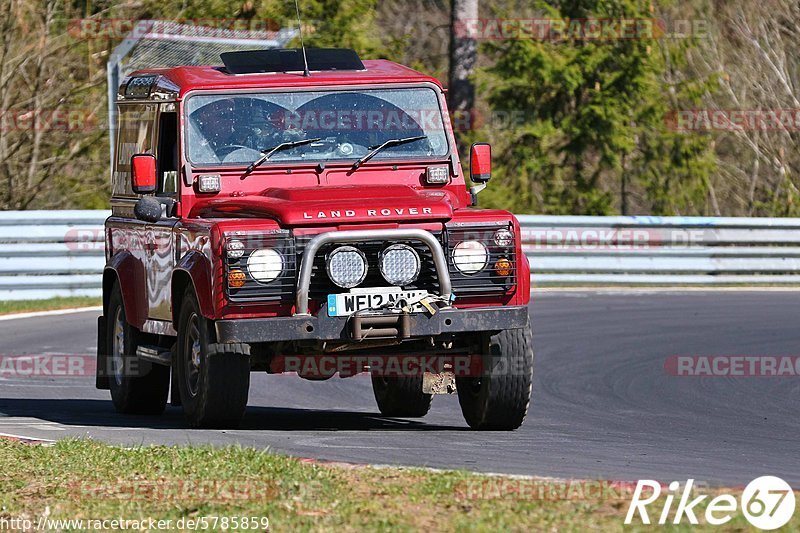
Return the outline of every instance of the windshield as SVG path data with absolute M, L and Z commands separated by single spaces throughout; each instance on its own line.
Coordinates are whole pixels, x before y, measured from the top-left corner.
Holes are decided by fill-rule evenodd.
M 441 111 L 436 91 L 426 88 L 378 89 L 338 91 L 301 91 L 282 93 L 275 92 L 239 95 L 199 95 L 190 97 L 186 103 L 186 133 L 188 158 L 194 165 L 249 164 L 261 157 L 263 153 L 285 143 L 313 139 L 317 141 L 278 151 L 271 155 L 267 163 L 284 162 L 356 160 L 366 155 L 377 146 L 394 139 L 422 136 L 422 140 L 390 147 L 375 155 L 374 159 L 413 159 L 446 156 L 449 150 Z

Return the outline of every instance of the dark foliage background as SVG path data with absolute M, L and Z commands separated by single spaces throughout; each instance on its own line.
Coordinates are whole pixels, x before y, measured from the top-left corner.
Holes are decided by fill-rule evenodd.
M 800 37 L 797 25 L 800 7 L 791 0 L 660 0 L 481 0 L 480 19 L 617 19 L 658 20 L 666 30 L 690 29 L 679 36 L 625 39 L 480 39 L 474 83 L 477 91 L 472 130 L 458 132 L 462 146 L 479 139 L 494 143 L 495 179 L 481 197 L 484 205 L 508 208 L 518 213 L 773 216 L 797 216 L 800 158 L 797 127 L 681 130 L 675 127 L 676 113 L 685 110 L 797 110 Z M 120 42 L 117 36 L 87 39 L 73 33 L 75 19 L 216 19 L 271 20 L 280 25 L 294 25 L 294 2 L 283 0 L 0 0 L 0 209 L 104 208 L 108 200 L 105 66 L 110 50 Z M 301 0 L 307 44 L 354 47 L 366 58 L 390 58 L 448 80 L 451 0 Z M 48 120 L 61 120 L 59 128 L 41 125 Z

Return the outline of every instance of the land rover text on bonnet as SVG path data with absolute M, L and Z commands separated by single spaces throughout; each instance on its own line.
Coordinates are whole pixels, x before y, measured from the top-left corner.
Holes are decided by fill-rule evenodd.
M 251 372 L 294 373 L 312 380 L 370 372 L 377 405 L 384 416 L 421 417 L 428 413 L 434 393 L 457 393 L 464 418 L 473 429 L 517 429 L 527 413 L 531 392 L 533 355 L 527 305 L 530 299 L 529 267 L 521 248 L 519 223 L 509 212 L 476 208 L 477 196 L 491 176 L 490 145 L 474 144 L 470 151 L 471 190 L 462 171 L 442 87 L 437 80 L 387 60 L 362 61 L 353 50 L 323 49 L 287 49 L 222 53 L 223 66 L 152 69 L 133 73 L 120 85 L 112 190 L 112 214 L 105 225 L 107 262 L 103 280 L 103 313 L 98 322 L 98 388 L 109 389 L 116 409 L 124 413 L 160 414 L 170 397 L 195 427 L 231 427 L 242 419 L 247 403 Z

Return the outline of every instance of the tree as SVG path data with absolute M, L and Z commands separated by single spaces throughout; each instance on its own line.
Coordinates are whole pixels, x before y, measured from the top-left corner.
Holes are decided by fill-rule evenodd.
M 604 215 L 618 213 L 622 205 L 629 205 L 630 185 L 664 196 L 667 200 L 636 206 L 646 212 L 652 207 L 662 214 L 703 210 L 709 171 L 708 156 L 711 144 L 707 138 L 685 137 L 670 131 L 666 122 L 672 100 L 668 94 L 683 94 L 682 88 L 668 83 L 666 59 L 670 52 L 646 31 L 635 38 L 589 39 L 585 19 L 625 19 L 646 20 L 652 17 L 649 2 L 642 0 L 582 0 L 566 2 L 534 2 L 534 12 L 514 16 L 564 21 L 565 27 L 552 23 L 544 31 L 520 27 L 518 37 L 488 43 L 485 48 L 495 63 L 483 72 L 483 89 L 493 113 L 513 112 L 520 122 L 493 133 L 498 142 L 498 176 L 503 183 L 488 199 L 497 204 L 507 195 L 512 201 L 503 203 L 521 212 Z M 662 180 L 654 186 L 654 178 Z
M 73 205 L 100 207 L 106 203 L 108 169 L 100 155 L 107 151 L 102 142 L 105 135 L 100 119 L 104 101 L 93 97 L 93 91 L 102 87 L 106 79 L 101 69 L 89 69 L 83 56 L 77 52 L 81 44 L 69 38 L 65 31 L 61 1 L 55 0 L 10 0 L 0 5 L 0 209 L 52 208 Z
M 475 105 L 475 90 L 472 78 L 477 60 L 477 41 L 471 30 L 478 19 L 478 0 L 451 0 L 451 7 L 450 56 L 448 93 L 450 110 L 454 112 L 473 112 Z
M 741 127 L 715 128 L 707 124 L 716 141 L 716 151 L 720 160 L 715 186 L 720 213 L 750 216 L 800 216 L 800 113 L 800 59 L 797 54 L 800 43 L 797 21 L 800 16 L 800 4 L 790 0 L 763 0 L 756 2 L 729 3 L 709 0 L 700 2 L 699 8 L 706 12 L 709 25 L 701 47 L 691 50 L 684 74 L 694 78 L 713 75 L 718 78 L 719 90 L 704 94 L 702 108 L 718 111 L 723 118 L 735 111 L 751 116 Z

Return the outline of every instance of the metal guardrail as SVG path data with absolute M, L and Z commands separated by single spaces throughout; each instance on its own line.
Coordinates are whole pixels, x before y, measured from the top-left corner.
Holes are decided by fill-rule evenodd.
M 42 299 L 60 296 L 100 296 L 102 289 L 101 273 L 105 264 L 104 251 L 103 224 L 106 218 L 110 215 L 109 211 L 88 210 L 84 211 L 16 211 L 0 212 L 0 300 L 15 300 Z
M 800 219 L 714 218 L 690 217 L 562 217 L 521 215 L 519 219 L 523 228 L 523 249 L 531 264 L 533 286 L 659 286 L 691 285 L 702 286 L 725 285 L 800 285 Z M 57 296 L 99 296 L 101 292 L 100 274 L 104 266 L 103 225 L 109 211 L 26 211 L 22 212 L 0 212 L 0 300 L 42 299 Z
M 725 285 L 800 285 L 800 219 L 671 217 L 556 217 L 523 215 L 519 217 L 523 230 L 523 249 L 531 262 L 533 286 L 560 285 L 625 285 L 693 285 L 702 286 Z

